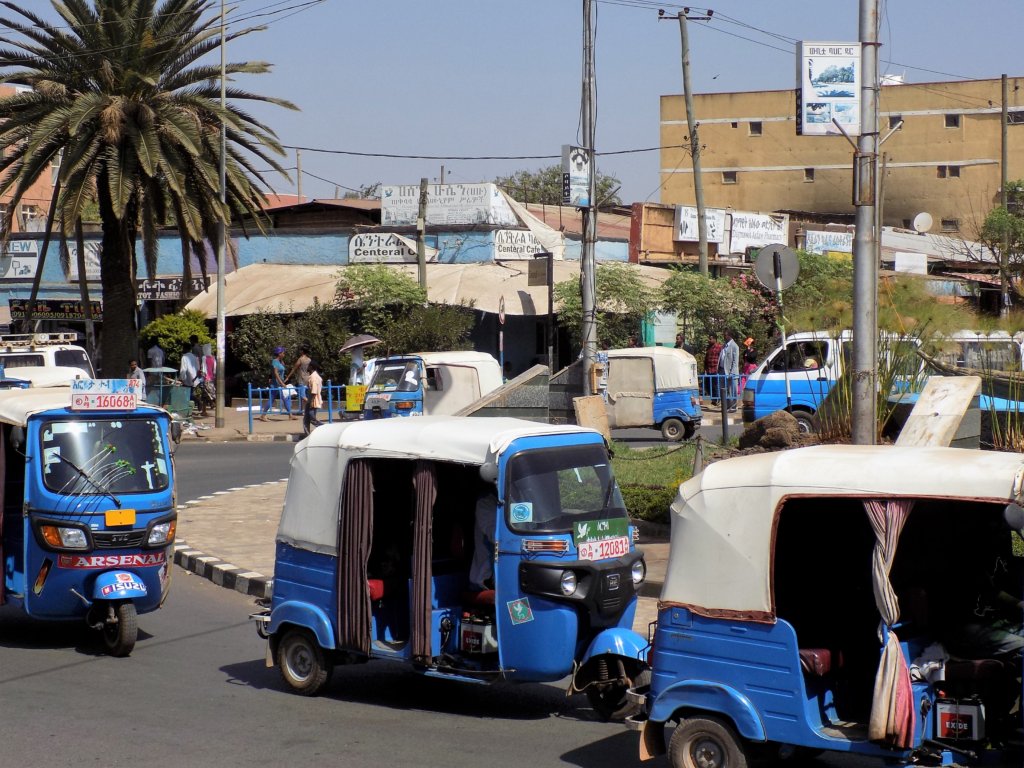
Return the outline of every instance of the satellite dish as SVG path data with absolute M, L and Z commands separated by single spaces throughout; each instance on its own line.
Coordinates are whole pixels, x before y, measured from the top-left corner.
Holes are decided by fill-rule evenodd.
M 928 212 L 921 212 L 915 216 L 912 223 L 913 229 L 921 234 L 927 232 L 933 227 L 933 218 Z
M 754 269 L 755 275 L 761 284 L 774 291 L 777 287 L 776 276 L 776 263 L 779 270 L 778 279 L 778 289 L 783 290 L 791 286 L 795 281 L 799 273 L 799 260 L 794 250 L 782 244 L 771 244 L 760 249 L 754 263 Z

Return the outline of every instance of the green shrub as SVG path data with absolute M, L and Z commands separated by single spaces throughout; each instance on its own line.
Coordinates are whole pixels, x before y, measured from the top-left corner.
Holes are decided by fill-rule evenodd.
M 165 366 L 179 368 L 183 345 L 189 341 L 192 335 L 198 336 L 200 344 L 212 343 L 202 312 L 183 309 L 180 313 L 165 315 L 151 322 L 141 329 L 139 336 L 143 350 L 149 349 L 155 341 L 165 351 Z
M 656 523 L 669 524 L 669 507 L 674 500 L 677 492 L 676 488 L 672 487 L 637 485 L 625 485 L 620 488 L 630 518 Z

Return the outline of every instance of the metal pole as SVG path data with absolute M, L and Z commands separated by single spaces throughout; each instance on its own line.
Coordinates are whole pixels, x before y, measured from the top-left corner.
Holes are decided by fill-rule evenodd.
M 425 252 L 425 223 L 427 211 L 427 207 L 428 179 L 422 176 L 420 184 L 420 191 L 417 222 L 417 244 L 418 281 L 421 288 L 425 291 L 427 290 L 427 282 Z
M 861 127 L 854 167 L 857 194 L 853 255 L 854 267 L 851 440 L 855 444 L 875 444 L 877 429 L 877 308 L 874 300 L 878 266 L 876 257 L 875 202 L 877 176 L 878 124 L 878 42 L 878 0 L 860 0 L 859 37 L 862 44 L 861 67 Z
M 695 118 L 689 72 L 689 54 L 686 11 L 678 13 L 681 40 L 683 84 L 694 181 L 695 199 L 698 220 L 699 270 L 702 275 L 708 276 L 708 249 L 706 219 L 706 211 L 704 203 L 698 127 Z
M 595 135 L 594 112 L 595 108 L 594 31 L 592 20 L 592 0 L 583 0 L 584 30 L 584 64 L 582 118 L 583 143 L 589 154 L 588 197 L 587 204 L 583 211 L 584 220 L 581 265 L 581 284 L 583 363 L 583 381 L 584 393 L 588 395 L 595 394 L 592 388 L 592 371 L 596 354 L 596 284 L 594 247 L 596 238 L 596 155 L 594 151 Z M 549 366 L 554 363 L 549 358 Z
M 1007 210 L 1008 198 L 1007 190 L 1008 178 L 1008 144 L 1007 140 L 1008 112 L 1008 91 L 1007 74 L 1002 74 L 1001 79 L 1001 93 L 1002 97 L 1001 116 L 1001 185 L 1000 204 L 1003 209 Z M 1000 256 L 1000 282 L 1001 286 L 1000 301 L 1000 317 L 1006 317 L 1009 313 L 1008 256 L 1009 245 L 1008 241 L 1009 233 L 1005 231 Z
M 225 12 L 225 0 L 221 0 L 220 13 L 220 55 L 221 59 L 220 88 L 220 102 L 222 112 L 219 181 L 221 214 L 218 226 L 217 263 L 216 343 L 215 406 L 215 427 L 220 428 L 225 426 L 224 404 L 225 400 L 225 350 L 226 344 L 225 295 L 226 223 L 226 122 L 223 115 L 226 111 L 226 60 L 225 45 L 226 35 Z
M 296 149 L 296 168 L 297 190 L 297 203 L 303 203 L 302 184 L 302 174 L 301 151 L 302 150 Z
M 548 298 L 548 303 L 547 326 L 546 330 L 548 363 L 552 373 L 556 371 L 554 356 L 554 328 L 553 324 L 554 320 L 553 307 L 553 253 L 548 252 L 546 260 Z

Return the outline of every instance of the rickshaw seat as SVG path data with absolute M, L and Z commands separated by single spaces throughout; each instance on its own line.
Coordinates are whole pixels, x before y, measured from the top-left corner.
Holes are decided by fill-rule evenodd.
M 833 654 L 829 649 L 813 648 L 799 649 L 799 655 L 802 671 L 809 676 L 820 677 L 825 677 L 832 671 Z M 837 669 L 842 663 L 841 653 L 837 652 L 835 660 Z
M 493 607 L 495 604 L 495 590 L 484 590 L 477 592 L 470 592 L 464 593 L 463 602 L 465 605 L 477 607 Z
M 382 599 L 385 593 L 384 586 L 384 581 L 380 579 L 368 579 L 367 581 L 369 589 L 369 593 L 371 602 L 375 602 Z

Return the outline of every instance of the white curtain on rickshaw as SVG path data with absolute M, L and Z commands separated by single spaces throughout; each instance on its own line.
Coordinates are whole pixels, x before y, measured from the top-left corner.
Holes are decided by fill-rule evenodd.
M 863 502 L 876 538 L 872 560 L 873 588 L 876 605 L 881 616 L 880 637 L 884 644 L 874 686 L 869 724 L 869 739 L 902 748 L 910 747 L 914 736 L 915 716 L 911 682 L 907 665 L 897 636 L 892 628 L 899 618 L 899 604 L 889 578 L 900 534 L 915 502 L 905 499 L 871 500 Z

